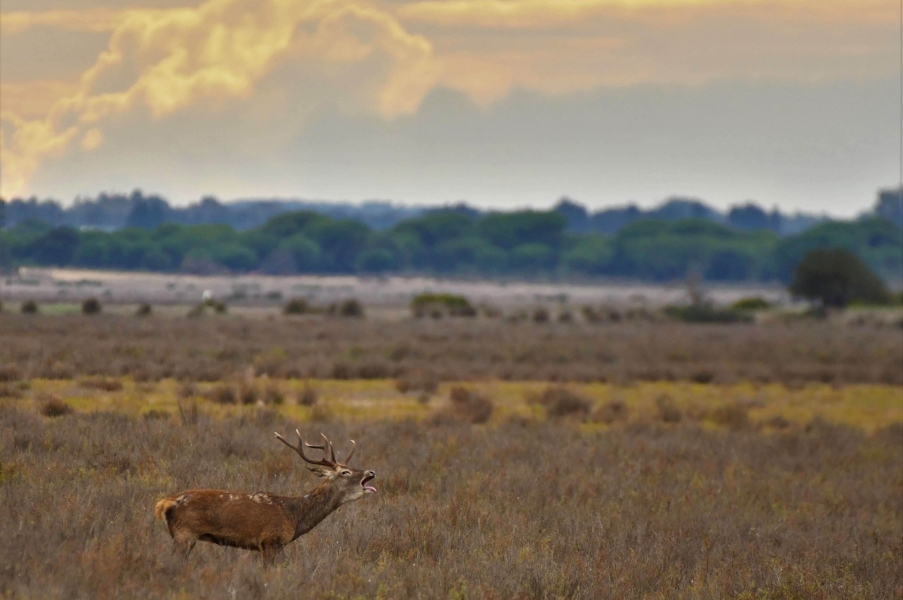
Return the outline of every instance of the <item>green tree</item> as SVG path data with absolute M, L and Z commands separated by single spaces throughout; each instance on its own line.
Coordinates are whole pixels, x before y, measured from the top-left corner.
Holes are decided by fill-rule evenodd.
M 563 264 L 569 272 L 584 274 L 604 274 L 614 256 L 614 248 L 610 239 L 597 235 L 587 235 L 579 237 L 571 248 L 566 251 L 562 259 Z
M 556 256 L 554 250 L 546 244 L 538 243 L 527 243 L 516 246 L 509 254 L 509 264 L 516 270 L 532 274 L 552 270 L 556 264 Z
M 321 249 L 323 266 L 331 272 L 349 273 L 354 271 L 357 256 L 367 243 L 370 233 L 370 229 L 360 222 L 349 219 L 344 219 L 337 221 L 331 220 L 312 224 L 305 232 L 312 239 L 318 243 Z
M 843 307 L 854 301 L 868 303 L 883 304 L 890 301 L 890 293 L 883 281 L 858 257 L 844 248 L 815 249 L 808 253 L 797 266 L 789 290 L 794 295 L 818 302 L 822 307 Z
M 508 250 L 524 244 L 542 244 L 553 249 L 558 249 L 561 244 L 567 224 L 567 216 L 553 211 L 533 211 L 529 210 L 510 213 L 497 213 L 488 215 L 480 220 L 477 225 L 477 230 L 481 238 L 496 246 Z
M 370 248 L 360 253 L 356 260 L 356 268 L 358 272 L 367 273 L 383 273 L 392 270 L 396 265 L 396 257 L 388 248 Z
M 473 230 L 473 221 L 470 216 L 458 212 L 448 211 L 437 211 L 418 218 L 405 221 L 397 225 L 393 231 L 397 234 L 413 234 L 425 247 L 431 247 L 441 243 L 466 236 Z
M 80 244 L 80 240 L 78 232 L 68 227 L 63 226 L 54 228 L 33 242 L 30 253 L 38 264 L 60 266 L 64 266 L 70 264 Z
M 321 251 L 320 247 L 317 243 L 301 233 L 298 233 L 285 240 L 279 245 L 279 249 L 287 252 L 292 258 L 294 265 L 294 269 L 299 272 L 308 273 L 316 271 L 320 265 L 321 255 Z

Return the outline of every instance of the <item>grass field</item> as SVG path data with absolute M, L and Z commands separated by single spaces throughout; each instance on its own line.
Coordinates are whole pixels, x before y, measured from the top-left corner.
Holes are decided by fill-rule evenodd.
M 394 381 L 254 381 L 259 390 L 278 385 L 281 403 L 221 404 L 211 394 L 221 385 L 86 378 L 73 381 L 36 380 L 17 384 L 20 394 L 0 404 L 0 492 L 2 496 L 0 589 L 5 597 L 418 598 L 903 598 L 903 403 L 897 386 L 721 386 L 674 383 L 551 386 L 534 382 L 478 383 L 467 388 L 490 400 L 494 411 L 486 424 L 475 426 L 449 408 L 450 383 L 439 387 L 425 402 L 420 394 L 401 394 Z M 271 439 L 274 429 L 287 433 L 297 425 L 310 437 L 323 430 L 335 440 L 358 439 L 357 466 L 376 469 L 379 494 L 343 509 L 289 547 L 277 567 L 263 571 L 256 553 L 201 544 L 187 561 L 172 552 L 169 536 L 153 516 L 153 505 L 161 496 L 194 486 L 298 494 L 314 484 L 296 456 Z M 541 398 L 552 389 L 589 402 L 589 411 L 557 414 Z M 64 401 L 73 411 L 54 418 L 40 415 L 46 403 Z M 622 407 L 616 419 L 595 416 L 614 404 Z M 298 404 L 306 390 L 316 398 L 311 407 Z
M 274 319 L 42 315 L 31 317 L 0 315 L 0 598 L 512 598 L 903 599 L 903 389 L 896 378 L 903 347 L 898 331 L 808 324 L 773 327 L 622 323 L 596 327 L 489 322 Z M 356 467 L 376 470 L 378 493 L 342 509 L 290 546 L 275 567 L 263 569 L 258 554 L 201 543 L 187 560 L 175 553 L 164 525 L 154 519 L 153 506 L 162 497 L 191 487 L 301 494 L 316 484 L 297 456 L 273 439 L 273 431 L 289 434 L 296 426 L 309 438 L 325 432 L 343 451 L 357 439 Z

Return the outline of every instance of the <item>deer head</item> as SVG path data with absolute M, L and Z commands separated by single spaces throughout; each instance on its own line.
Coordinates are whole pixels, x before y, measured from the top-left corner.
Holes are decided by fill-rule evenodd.
M 352 448 L 347 457 L 341 462 L 337 461 L 334 449 L 330 441 L 321 433 L 323 443 L 314 445 L 304 442 L 299 431 L 295 429 L 299 440 L 298 444 L 294 445 L 290 443 L 278 433 L 274 433 L 275 437 L 298 453 L 304 461 L 314 466 L 308 467 L 313 473 L 325 480 L 325 484 L 330 485 L 340 496 L 342 504 L 360 499 L 366 494 L 377 492 L 376 488 L 368 484 L 375 476 L 374 470 L 363 470 L 353 469 L 347 466 L 355 452 L 355 443 L 352 439 Z M 304 447 L 322 450 L 324 457 L 318 460 L 314 460 L 305 456 Z

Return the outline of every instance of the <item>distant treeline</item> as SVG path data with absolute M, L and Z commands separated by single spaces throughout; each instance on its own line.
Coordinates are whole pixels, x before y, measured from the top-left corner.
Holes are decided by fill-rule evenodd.
M 436 275 L 542 277 L 614 277 L 662 281 L 680 279 L 693 272 L 715 281 L 789 280 L 794 268 L 810 248 L 845 246 L 886 278 L 903 279 L 903 230 L 891 220 L 876 216 L 847 222 L 824 222 L 796 235 L 782 236 L 768 229 L 745 231 L 703 218 L 665 219 L 642 218 L 625 225 L 613 234 L 569 232 L 569 217 L 561 210 L 479 214 L 462 207 L 433 211 L 380 231 L 352 218 L 338 219 L 309 210 L 274 215 L 261 226 L 242 231 L 228 225 L 162 223 L 152 228 L 128 227 L 114 231 L 86 230 L 34 220 L 20 222 L 0 232 L 0 264 L 7 268 L 21 265 L 70 266 L 90 268 L 205 273 L 254 271 L 272 274 L 314 273 L 335 274 L 431 273 Z
M 183 225 L 226 224 L 241 232 L 259 227 L 278 214 L 308 210 L 336 219 L 351 219 L 359 221 L 374 230 L 385 231 L 406 220 L 449 208 L 410 207 L 395 205 L 386 201 L 370 201 L 359 204 L 294 200 L 247 200 L 224 203 L 213 197 L 204 197 L 199 202 L 183 207 L 172 206 L 165 198 L 137 190 L 129 194 L 101 194 L 95 198 L 77 198 L 71 206 L 65 207 L 57 200 L 14 199 L 6 203 L 0 198 L 0 212 L 5 212 L 5 226 L 10 227 L 32 220 L 39 220 L 55 226 L 64 225 L 78 229 L 95 229 L 109 231 L 130 227 L 153 229 L 165 223 L 174 223 Z M 690 218 L 704 219 L 743 231 L 765 230 L 784 235 L 796 234 L 827 219 L 822 216 L 802 214 L 787 215 L 775 209 L 767 211 L 751 202 L 720 212 L 695 199 L 671 198 L 657 207 L 647 210 L 631 205 L 603 209 L 593 212 L 567 198 L 562 198 L 554 210 L 567 218 L 567 231 L 574 233 L 598 233 L 613 234 L 633 222 L 646 219 L 673 221 Z M 462 203 L 450 208 L 474 218 L 485 216 L 485 212 Z M 897 191 L 880 192 L 876 210 L 878 215 L 883 202 L 891 209 L 894 201 Z M 899 215 L 892 210 L 884 216 L 900 222 Z

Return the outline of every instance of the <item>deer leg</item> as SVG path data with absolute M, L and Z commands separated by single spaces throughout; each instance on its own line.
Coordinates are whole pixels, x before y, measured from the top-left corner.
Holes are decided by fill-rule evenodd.
M 173 536 L 174 542 L 174 550 L 182 554 L 185 558 L 189 557 L 198 539 L 198 537 L 189 533 L 177 533 Z
M 260 544 L 260 550 L 264 566 L 271 566 L 275 562 L 276 558 L 280 556 L 284 547 L 280 544 Z

